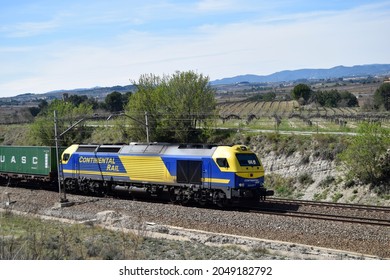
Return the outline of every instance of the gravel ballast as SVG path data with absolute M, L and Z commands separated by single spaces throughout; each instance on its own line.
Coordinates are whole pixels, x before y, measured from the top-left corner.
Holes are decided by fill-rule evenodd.
M 91 223 L 114 229 L 118 229 L 141 232 L 149 237 L 156 238 L 162 238 L 204 244 L 210 246 L 225 246 L 229 245 L 240 246 L 245 252 L 256 248 L 266 251 L 270 258 L 295 259 L 390 259 L 390 227 L 384 227 L 324 221 L 277 216 L 270 214 L 261 214 L 191 207 L 161 203 L 81 196 L 68 194 L 67 198 L 74 204 L 69 207 L 58 207 L 59 195 L 55 192 L 33 189 L 0 187 L 1 204 L 0 208 L 48 218 L 63 219 L 68 222 Z

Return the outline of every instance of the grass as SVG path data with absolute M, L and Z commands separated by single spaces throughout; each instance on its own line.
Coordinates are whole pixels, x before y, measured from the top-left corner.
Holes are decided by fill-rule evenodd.
M 142 240 L 133 234 L 124 234 L 120 232 L 113 232 L 97 227 L 87 227 L 83 225 L 72 225 L 49 221 L 43 221 L 39 219 L 15 215 L 8 213 L 2 216 L 0 231 L 0 259 L 42 260 L 90 259 L 131 259 L 137 257 L 137 250 L 135 250 Z
M 329 175 L 319 183 L 319 187 L 321 188 L 325 188 L 328 187 L 336 181 L 336 179 L 332 176 Z
M 355 194 L 351 196 L 348 200 L 351 204 L 352 203 L 357 199 L 357 195 Z
M 322 201 L 326 200 L 329 193 L 329 189 L 325 189 L 325 190 L 319 193 L 316 193 L 313 198 L 315 202 L 316 201 Z
M 309 185 L 313 183 L 314 181 L 310 174 L 308 173 L 303 173 L 298 176 L 298 182 L 302 184 L 303 185 Z
M 332 195 L 332 202 L 336 202 L 340 200 L 343 196 L 343 194 L 338 192 Z
M 294 186 L 295 179 L 293 178 L 287 178 L 275 173 L 269 173 L 271 174 L 266 174 L 265 179 L 265 185 L 267 189 L 273 189 L 278 197 L 294 198 L 294 194 L 296 190 Z
M 201 260 L 216 259 L 263 259 L 269 252 L 265 249 L 259 250 L 255 248 L 247 252 L 237 245 L 225 246 L 207 246 L 200 242 L 180 241 L 152 238 L 148 237 L 146 233 L 141 230 L 137 234 L 124 231 L 112 231 L 96 226 L 90 226 L 78 224 L 71 225 L 53 221 L 47 221 L 31 217 L 15 215 L 8 211 L 1 213 L 0 226 L 0 260 L 109 260 L 132 259 L 146 260 L 183 259 Z
M 281 118 L 281 122 L 277 125 L 275 119 L 271 117 L 262 117 L 262 118 L 253 120 L 248 123 L 244 120 L 230 120 L 223 122 L 218 120 L 216 125 L 217 127 L 230 128 L 250 130 L 272 130 L 277 131 L 296 132 L 329 133 L 329 132 L 346 133 L 355 132 L 358 122 L 353 121 L 347 122 L 347 126 L 341 126 L 333 122 L 323 119 L 311 119 L 311 125 L 304 121 L 300 119 L 294 118 L 291 119 L 287 118 Z

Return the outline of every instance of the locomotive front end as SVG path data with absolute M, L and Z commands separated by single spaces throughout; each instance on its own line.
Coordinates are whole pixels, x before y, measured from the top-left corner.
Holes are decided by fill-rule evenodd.
M 271 190 L 267 190 L 264 186 L 264 168 L 255 153 L 254 153 L 247 147 L 243 145 L 236 145 L 231 147 L 222 147 L 218 150 L 216 152 L 213 157 L 222 172 L 233 174 L 230 189 L 231 197 L 232 201 L 238 202 L 251 201 L 255 203 L 265 199 L 267 196 L 271 196 L 275 193 Z

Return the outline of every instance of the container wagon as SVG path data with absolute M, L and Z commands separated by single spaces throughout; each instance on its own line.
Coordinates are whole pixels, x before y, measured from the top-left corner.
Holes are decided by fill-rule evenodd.
M 57 160 L 55 147 L 43 146 L 0 146 L 0 177 L 4 180 L 16 179 L 17 180 L 33 180 L 51 182 L 55 182 L 57 179 Z

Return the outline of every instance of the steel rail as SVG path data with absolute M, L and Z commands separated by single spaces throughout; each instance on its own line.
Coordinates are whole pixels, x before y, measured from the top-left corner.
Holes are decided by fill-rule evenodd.
M 367 211 L 367 210 L 371 211 L 375 211 L 390 212 L 390 207 L 386 206 L 377 206 L 373 205 L 355 204 L 344 203 L 324 202 L 317 201 L 301 200 L 293 199 L 273 198 L 267 198 L 267 201 L 264 203 L 280 203 L 284 204 L 303 205 L 315 206 L 324 207 L 332 207 L 346 209 L 362 210 Z
M 390 226 L 390 220 L 371 218 L 358 217 L 348 216 L 344 216 L 329 214 L 318 213 L 308 212 L 298 212 L 286 210 L 276 209 L 269 208 L 271 209 L 253 210 L 248 210 L 248 212 L 253 213 L 284 216 L 289 217 L 304 218 L 322 220 L 330 221 L 343 222 L 362 224 L 380 226 Z

